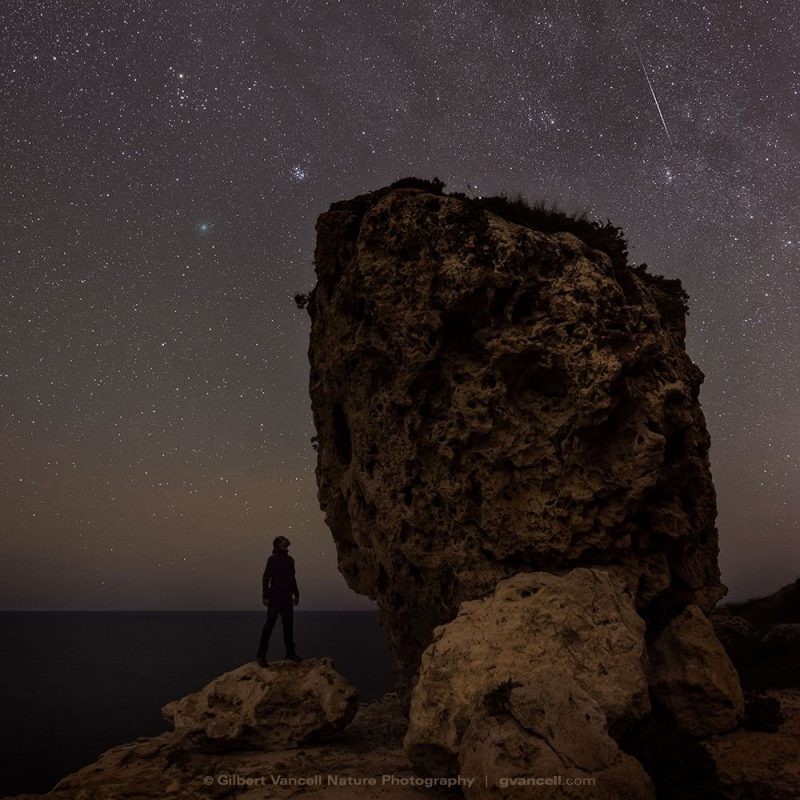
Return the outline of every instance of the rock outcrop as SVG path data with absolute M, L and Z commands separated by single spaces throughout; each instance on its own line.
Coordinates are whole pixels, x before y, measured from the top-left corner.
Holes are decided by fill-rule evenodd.
M 304 660 L 300 665 L 289 662 L 274 662 L 266 670 L 252 661 L 216 678 L 200 690 L 163 706 L 162 713 L 182 739 L 185 747 L 203 750 L 246 749 L 275 750 L 298 746 L 303 743 L 324 738 L 343 729 L 352 719 L 357 709 L 357 692 L 334 668 L 330 658 Z
M 725 591 L 719 580 L 715 496 L 708 461 L 709 438 L 698 397 L 703 374 L 685 353 L 685 296 L 680 284 L 629 266 L 569 232 L 546 234 L 489 212 L 484 201 L 442 193 L 438 185 L 407 182 L 334 204 L 317 220 L 316 285 L 306 301 L 312 321 L 309 351 L 312 410 L 317 431 L 319 500 L 337 545 L 339 569 L 352 588 L 375 599 L 397 664 L 401 696 L 408 698 L 420 660 L 435 627 L 454 619 L 460 602 L 490 594 L 498 582 L 518 572 L 614 564 L 627 570 L 639 611 L 658 627 L 692 603 L 709 612 Z
M 739 725 L 744 715 L 744 698 L 738 676 L 711 623 L 697 606 L 692 605 L 670 622 L 652 648 L 652 667 L 650 682 L 655 696 L 681 730 L 698 737 L 731 731 Z
M 455 620 L 435 629 L 433 643 L 424 651 L 418 680 L 412 694 L 409 725 L 404 742 L 410 760 L 421 773 L 430 775 L 453 774 L 488 776 L 497 797 L 530 796 L 531 786 L 519 785 L 515 791 L 500 792 L 502 779 L 561 774 L 564 778 L 595 779 L 592 798 L 652 798 L 652 786 L 639 762 L 621 751 L 609 731 L 619 731 L 645 716 L 650 709 L 646 676 L 645 625 L 625 591 L 625 582 L 614 572 L 578 568 L 559 577 L 545 573 L 521 573 L 499 583 L 491 597 L 463 602 Z M 465 794 L 484 797 L 484 779 Z M 578 797 L 585 784 L 573 788 Z

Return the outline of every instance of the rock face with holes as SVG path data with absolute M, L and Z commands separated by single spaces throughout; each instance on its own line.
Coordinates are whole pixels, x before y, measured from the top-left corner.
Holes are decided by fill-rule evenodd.
M 418 188 L 386 188 L 333 205 L 317 222 L 316 284 L 306 304 L 312 320 L 309 350 L 312 410 L 317 431 L 319 500 L 336 543 L 340 570 L 352 588 L 375 599 L 398 667 L 398 690 L 406 700 L 433 628 L 454 618 L 460 602 L 490 593 L 499 581 L 521 571 L 613 564 L 624 567 L 640 613 L 661 626 L 692 602 L 708 612 L 725 591 L 719 580 L 715 496 L 708 461 L 709 438 L 699 400 L 703 374 L 684 352 L 685 308 L 679 283 L 624 266 L 569 233 L 543 234 L 481 209 L 471 199 Z

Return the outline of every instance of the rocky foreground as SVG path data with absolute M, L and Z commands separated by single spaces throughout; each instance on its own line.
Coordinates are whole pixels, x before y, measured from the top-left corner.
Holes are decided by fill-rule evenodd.
M 800 781 L 800 689 L 768 691 L 759 697 L 771 707 L 770 721 L 761 720 L 771 731 L 743 729 L 699 740 L 679 736 L 674 727 L 641 733 L 640 750 L 644 762 L 621 750 L 606 731 L 605 711 L 642 710 L 648 705 L 636 667 L 636 648 L 626 648 L 638 624 L 624 612 L 614 627 L 613 645 L 620 645 L 619 660 L 628 662 L 630 686 L 615 685 L 607 673 L 596 678 L 604 700 L 602 709 L 575 685 L 551 670 L 537 670 L 534 680 L 514 680 L 513 660 L 520 662 L 531 653 L 509 654 L 509 680 L 503 691 L 481 696 L 481 688 L 491 682 L 480 671 L 457 687 L 442 686 L 444 702 L 425 703 L 411 728 L 394 693 L 358 708 L 355 692 L 326 659 L 275 663 L 265 670 L 250 662 L 216 679 L 201 690 L 163 707 L 175 730 L 112 748 L 93 763 L 60 781 L 48 795 L 19 795 L 16 800 L 96 800 L 236 798 L 247 799 L 310 797 L 328 800 L 366 798 L 443 800 L 447 798 L 674 798 L 678 800 L 797 800 Z M 425 740 L 444 742 L 444 752 L 459 738 L 447 733 L 455 708 L 465 709 L 468 700 L 479 708 L 480 720 L 465 737 L 466 762 L 456 773 L 442 764 L 438 775 L 423 776 L 413 768 L 422 731 L 436 731 Z M 442 661 L 473 648 L 442 644 Z M 592 639 L 602 654 L 610 643 L 601 632 Z M 665 773 L 663 759 L 653 757 L 664 747 L 672 760 Z M 524 585 L 516 582 L 504 590 L 519 595 Z M 584 784 L 569 788 L 563 782 L 577 777 Z M 656 786 L 641 764 L 653 767 Z M 488 646 L 494 649 L 503 633 L 499 632 Z M 431 711 L 438 706 L 445 711 L 443 718 Z
M 107 751 L 96 762 L 61 780 L 48 795 L 17 795 L 18 800 L 43 797 L 82 800 L 240 798 L 247 800 L 309 796 L 339 800 L 351 798 L 437 798 L 441 793 L 414 788 L 412 782 L 425 783 L 413 773 L 401 745 L 406 725 L 395 694 L 387 694 L 377 702 L 357 707 L 356 691 L 336 672 L 330 659 L 311 659 L 298 664 L 289 661 L 272 663 L 266 670 L 251 662 L 219 677 L 199 691 L 165 706 L 161 711 L 176 729 L 154 737 L 140 738 Z

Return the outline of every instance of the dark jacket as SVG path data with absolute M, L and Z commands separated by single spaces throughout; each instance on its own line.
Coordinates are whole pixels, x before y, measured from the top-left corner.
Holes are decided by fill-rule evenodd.
M 267 561 L 262 580 L 263 600 L 274 598 L 299 597 L 299 591 L 295 575 L 295 561 L 286 551 L 274 550 Z

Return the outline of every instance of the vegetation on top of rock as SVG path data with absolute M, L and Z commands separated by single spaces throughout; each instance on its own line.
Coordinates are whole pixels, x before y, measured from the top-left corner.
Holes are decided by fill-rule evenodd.
M 569 232 L 579 238 L 591 249 L 596 249 L 607 253 L 617 273 L 629 269 L 676 297 L 688 315 L 688 296 L 679 279 L 670 279 L 658 274 L 648 273 L 646 262 L 634 267 L 628 260 L 628 243 L 621 228 L 615 226 L 607 219 L 605 223 L 588 219 L 584 213 L 572 214 L 558 208 L 555 204 L 549 207 L 543 202 L 531 204 L 520 193 L 513 200 L 504 194 L 484 197 L 472 197 L 460 192 L 447 193 L 471 203 L 478 209 L 488 211 L 512 223 L 547 234 Z M 430 180 L 410 176 L 396 181 L 390 185 L 389 189 L 412 188 L 440 195 L 444 194 L 445 183 L 436 177 Z
M 423 190 L 435 194 L 442 194 L 445 186 L 445 183 L 435 177 L 431 180 L 423 179 L 412 176 L 398 180 L 390 184 L 390 189 L 405 188 L 414 188 Z

